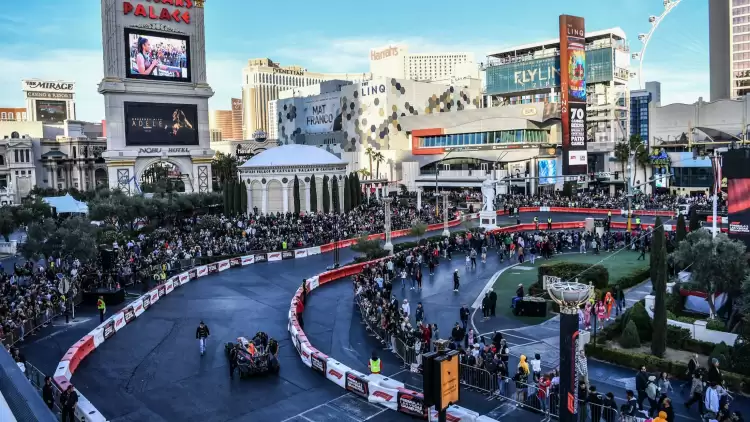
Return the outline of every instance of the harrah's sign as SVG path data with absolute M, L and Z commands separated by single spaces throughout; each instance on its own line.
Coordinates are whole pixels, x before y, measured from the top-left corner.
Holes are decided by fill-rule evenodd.
M 193 8 L 193 0 L 146 0 L 147 3 L 152 3 L 155 5 L 148 5 L 138 4 L 134 5 L 128 1 L 123 1 L 123 11 L 124 15 L 133 15 L 153 20 L 170 21 L 174 21 L 178 23 L 183 23 L 190 24 L 190 14 L 189 10 L 183 10 L 178 8 L 189 9 Z M 173 6 L 171 8 L 165 6 Z
M 371 60 L 374 61 L 380 60 L 385 58 L 398 56 L 399 52 L 398 47 L 389 47 L 382 50 L 378 51 L 371 50 Z

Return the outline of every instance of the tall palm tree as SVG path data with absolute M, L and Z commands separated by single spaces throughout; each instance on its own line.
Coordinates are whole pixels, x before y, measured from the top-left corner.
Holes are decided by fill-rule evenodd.
M 357 173 L 358 173 L 364 178 L 371 176 L 371 172 L 368 169 L 364 168 L 357 171 Z
M 636 181 L 640 181 L 636 177 L 639 166 L 643 168 L 644 175 L 643 180 L 645 183 L 647 172 L 647 168 L 650 163 L 650 157 L 647 148 L 640 135 L 633 135 L 627 140 L 623 140 L 615 145 L 614 152 L 615 157 L 621 164 L 621 168 L 625 179 L 630 181 L 627 183 L 635 184 Z M 633 155 L 634 164 L 632 181 L 630 175 L 626 173 L 626 167 L 630 159 Z
M 379 167 L 380 165 L 385 159 L 384 155 L 380 152 L 379 151 L 374 154 L 372 158 L 375 161 L 376 165 L 376 171 L 374 175 L 375 178 L 380 178 Z
M 369 159 L 369 174 L 372 175 L 373 165 L 373 160 L 375 152 L 372 147 L 367 147 L 365 154 Z
M 219 180 L 222 185 L 227 182 L 237 179 L 237 161 L 232 155 L 219 152 L 218 151 L 212 162 L 212 172 Z

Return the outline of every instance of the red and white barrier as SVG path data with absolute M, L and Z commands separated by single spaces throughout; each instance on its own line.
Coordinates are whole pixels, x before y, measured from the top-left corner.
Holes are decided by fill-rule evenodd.
M 346 389 L 346 375 L 351 369 L 345 365 L 330 357 L 326 361 L 327 367 L 326 378 L 336 384 L 343 389 Z
M 391 379 L 379 374 L 368 374 L 369 384 L 369 392 L 368 401 L 372 403 L 380 404 L 392 410 L 397 410 L 398 404 L 397 398 L 398 398 L 399 389 L 404 388 L 404 383 Z
M 218 263 L 218 270 L 221 272 L 226 270 L 230 268 L 230 261 L 228 260 L 223 260 Z
M 456 405 L 448 406 L 447 413 L 447 420 L 454 422 L 474 422 L 478 421 L 480 417 L 479 413 Z M 438 415 L 434 408 L 430 409 L 431 420 L 437 420 Z M 493 419 L 485 417 L 484 421 L 494 421 Z

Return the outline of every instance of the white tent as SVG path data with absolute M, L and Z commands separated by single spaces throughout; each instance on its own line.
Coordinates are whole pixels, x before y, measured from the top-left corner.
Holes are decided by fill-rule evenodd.
M 85 202 L 78 201 L 69 194 L 64 196 L 43 198 L 43 201 L 47 203 L 51 207 L 55 208 L 57 213 L 69 213 L 88 214 L 88 207 Z

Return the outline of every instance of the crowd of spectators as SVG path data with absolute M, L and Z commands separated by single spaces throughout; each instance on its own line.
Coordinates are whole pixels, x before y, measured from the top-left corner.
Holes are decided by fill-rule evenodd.
M 559 192 L 553 194 L 529 195 L 499 195 L 496 203 L 507 208 L 534 207 L 538 206 L 553 207 L 596 208 L 615 209 L 628 209 L 628 197 L 622 193 L 613 196 L 594 193 L 582 193 L 571 198 L 564 196 Z M 658 210 L 674 210 L 678 204 L 698 202 L 698 199 L 664 194 L 654 195 L 637 195 L 631 198 L 631 204 L 635 209 Z

